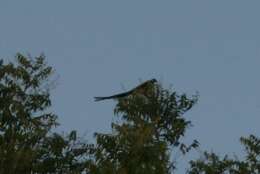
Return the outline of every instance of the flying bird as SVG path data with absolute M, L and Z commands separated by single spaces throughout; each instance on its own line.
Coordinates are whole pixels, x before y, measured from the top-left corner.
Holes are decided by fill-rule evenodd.
M 124 97 L 128 96 L 137 91 L 144 90 L 146 89 L 146 87 L 157 82 L 157 80 L 156 79 L 153 79 L 146 81 L 143 83 L 134 88 L 133 89 L 126 92 L 110 96 L 102 97 L 94 97 L 95 101 L 99 101 L 109 99 L 115 99 Z

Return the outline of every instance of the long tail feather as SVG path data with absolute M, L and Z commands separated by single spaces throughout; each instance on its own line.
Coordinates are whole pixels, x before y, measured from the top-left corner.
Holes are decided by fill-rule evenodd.
M 107 99 L 116 99 L 129 96 L 130 95 L 135 91 L 141 89 L 145 88 L 147 85 L 152 83 L 152 84 L 157 82 L 157 80 L 156 79 L 152 79 L 150 80 L 149 80 L 139 85 L 133 89 L 129 91 L 122 93 L 106 97 L 94 97 L 95 101 L 99 101 Z
M 110 99 L 107 97 L 94 97 L 95 101 L 102 101 L 100 100 Z

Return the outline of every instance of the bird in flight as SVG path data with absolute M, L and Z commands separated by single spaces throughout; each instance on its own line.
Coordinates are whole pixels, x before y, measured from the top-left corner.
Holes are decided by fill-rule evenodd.
M 104 97 L 94 97 L 95 101 L 99 101 L 109 99 L 115 99 L 124 97 L 128 96 L 137 91 L 143 90 L 148 86 L 157 82 L 157 80 L 156 79 L 152 79 L 147 81 L 146 81 L 143 83 L 134 88 L 133 89 L 126 92 L 110 96 Z

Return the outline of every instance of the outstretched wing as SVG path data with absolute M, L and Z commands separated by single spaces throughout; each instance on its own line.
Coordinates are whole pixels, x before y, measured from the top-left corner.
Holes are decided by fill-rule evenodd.
M 152 79 L 150 80 L 149 80 L 139 85 L 133 89 L 124 93 L 122 93 L 110 96 L 104 97 L 94 97 L 95 101 L 99 101 L 108 99 L 112 99 L 125 97 L 131 94 L 136 91 L 145 90 L 145 88 L 149 85 L 154 83 L 158 81 L 156 79 Z

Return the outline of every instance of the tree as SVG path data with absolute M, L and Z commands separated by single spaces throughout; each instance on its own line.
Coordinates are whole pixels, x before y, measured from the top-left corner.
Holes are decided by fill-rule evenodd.
M 63 135 L 52 131 L 54 127 L 58 126 L 57 116 L 48 110 L 51 106 L 50 93 L 50 86 L 52 82 L 50 78 L 53 73 L 53 68 L 47 65 L 44 54 L 34 58 L 17 53 L 16 58 L 16 62 L 5 63 L 0 60 L 0 173 L 9 174 L 23 173 L 52 174 L 70 173 L 77 174 L 83 173 L 100 174 L 118 173 L 123 174 L 158 174 L 169 173 L 175 169 L 175 161 L 171 160 L 172 151 L 179 148 L 183 154 L 198 146 L 198 142 L 195 140 L 190 144 L 183 143 L 181 139 L 192 122 L 186 120 L 183 116 L 197 101 L 197 96 L 189 98 L 184 94 L 180 95 L 170 90 L 163 89 L 161 85 L 156 83 L 145 83 L 145 87 L 140 90 L 135 90 L 128 95 L 117 99 L 118 102 L 114 110 L 117 120 L 112 123 L 112 133 L 108 134 L 100 133 L 95 134 L 96 140 L 95 144 L 88 143 L 77 136 L 77 131 L 72 131 Z
M 178 148 L 184 153 L 188 152 L 190 149 L 198 146 L 198 143 L 195 139 L 192 144 L 188 145 L 184 144 L 181 140 L 191 123 L 184 118 L 183 114 L 193 107 L 193 106 L 197 101 L 197 95 L 192 98 L 188 98 L 185 94 L 179 95 L 175 92 L 169 90 L 163 89 L 161 85 L 152 83 L 145 91 L 138 93 L 134 93 L 122 98 L 118 98 L 118 102 L 114 110 L 114 112 L 118 119 L 112 123 L 112 134 L 97 133 L 95 134 L 96 140 L 96 144 L 91 151 L 92 159 L 89 163 L 88 169 L 91 174 L 146 174 L 157 174 L 170 173 L 175 167 L 175 163 L 170 159 L 172 150 Z
M 254 135 L 250 135 L 248 138 L 242 137 L 240 139 L 241 142 L 244 146 L 246 151 L 246 155 L 245 160 L 241 161 L 241 160 L 229 158 L 226 154 L 224 158 L 222 158 L 222 159 L 214 153 L 212 152 L 213 153 L 204 152 L 203 159 L 200 159 L 195 161 L 191 161 L 190 164 L 190 169 L 188 173 L 193 174 L 259 174 L 260 172 L 260 139 Z
M 87 154 L 88 149 L 87 144 L 81 142 L 77 139 L 77 135 L 74 130 L 65 136 L 55 133 L 51 133 L 51 129 L 58 125 L 56 115 L 47 110 L 51 106 L 49 78 L 53 71 L 51 67 L 46 64 L 44 55 L 34 58 L 30 58 L 18 53 L 16 56 L 16 63 L 12 63 L 4 64 L 2 59 L 0 63 L 0 173 L 10 174 L 19 173 L 80 173 L 85 170 L 86 159 L 81 157 Z

